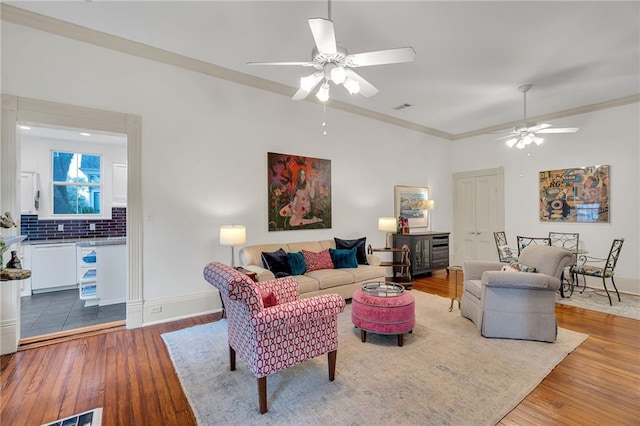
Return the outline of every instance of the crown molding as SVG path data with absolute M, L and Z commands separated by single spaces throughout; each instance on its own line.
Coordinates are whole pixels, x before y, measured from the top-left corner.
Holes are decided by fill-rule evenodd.
M 5 21 L 86 43 L 195 72 L 288 97 L 292 97 L 297 88 L 258 77 L 158 48 L 50 17 L 6 4 L 0 2 L 0 18 Z M 521 123 L 521 121 L 510 122 L 462 133 L 454 134 L 418 124 L 336 100 L 330 100 L 326 105 L 332 108 L 389 124 L 451 141 L 482 135 L 507 129 Z M 531 118 L 531 120 L 541 122 L 628 104 L 640 101 L 640 94 L 630 96 Z M 321 103 L 311 97 L 305 100 L 306 102 Z
M 2 20 L 41 31 L 146 59 L 192 71 L 228 81 L 285 96 L 290 98 L 298 89 L 290 86 L 254 76 L 210 63 L 144 44 L 43 15 L 13 6 L 0 3 L 0 15 Z M 333 100 L 327 103 L 329 107 L 419 132 L 446 139 L 451 140 L 453 135 L 439 130 L 409 122 L 404 120 L 338 101 Z M 310 97 L 306 102 L 320 103 Z
M 527 122 L 537 122 L 539 123 L 567 117 L 630 104 L 640 102 L 640 94 L 637 94 L 620 98 L 593 104 L 564 110 L 558 112 L 532 117 L 527 117 Z M 453 135 L 452 140 L 458 140 L 497 132 L 510 129 L 517 125 L 522 124 L 522 120 L 511 122 Z

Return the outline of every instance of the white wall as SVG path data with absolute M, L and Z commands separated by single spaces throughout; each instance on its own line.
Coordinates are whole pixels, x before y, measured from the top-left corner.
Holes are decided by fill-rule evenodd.
M 505 166 L 505 216 L 506 220 L 505 229 L 513 246 L 517 235 L 544 236 L 550 231 L 567 232 L 580 232 L 580 239 L 591 256 L 606 257 L 613 238 L 626 238 L 616 270 L 616 283 L 621 291 L 640 293 L 640 210 L 639 206 L 640 182 L 640 105 L 636 103 L 596 112 L 583 114 L 559 120 L 554 120 L 553 124 L 562 127 L 580 127 L 576 134 L 546 135 L 544 144 L 521 150 L 507 147 L 503 142 L 493 142 L 494 134 L 453 142 L 453 172 Z M 538 215 L 538 172 L 543 171 L 593 165 L 610 165 L 611 199 L 611 222 L 597 224 L 540 222 Z
M 393 185 L 429 186 L 438 209 L 434 211 L 434 231 L 452 231 L 452 172 L 505 166 L 506 230 L 513 240 L 517 234 L 545 235 L 551 229 L 580 231 L 587 248 L 595 255 L 605 255 L 612 237 L 626 237 L 619 268 L 621 289 L 640 293 L 638 204 L 639 134 L 637 104 L 558 120 L 553 124 L 580 127 L 578 134 L 549 136 L 544 145 L 532 150 L 532 156 L 521 160 L 522 151 L 505 149 L 501 144 L 484 144 L 491 136 L 451 142 L 328 108 L 328 136 L 321 135 L 322 107 L 308 102 L 295 102 L 282 96 L 3 22 L 2 27 L 2 93 L 140 115 L 142 119 L 142 204 L 145 219 L 143 241 L 143 273 L 144 323 L 151 323 L 218 308 L 220 303 L 202 277 L 202 267 L 211 260 L 230 262 L 229 248 L 219 246 L 218 227 L 233 223 L 246 225 L 248 244 L 366 236 L 376 246 L 384 243 L 385 234 L 377 231 L 377 217 L 393 215 Z M 266 152 L 276 152 L 317 157 L 332 160 L 333 229 L 277 232 L 267 232 Z M 537 171 L 593 164 L 610 164 L 612 176 L 612 222 L 608 224 L 542 224 L 537 219 Z M 150 314 L 150 306 L 164 305 L 161 314 Z
M 248 244 L 366 236 L 373 245 L 384 244 L 385 235 L 377 230 L 377 217 L 393 215 L 393 186 L 401 185 L 431 186 L 431 193 L 437 204 L 434 230 L 451 230 L 451 142 L 353 115 L 328 109 L 328 136 L 322 136 L 322 107 L 161 64 L 156 63 L 3 22 L 2 29 L 2 92 L 8 94 L 134 114 L 142 116 L 142 182 L 144 222 L 143 294 L 146 323 L 196 313 L 201 307 L 185 308 L 185 303 L 199 297 L 209 297 L 210 287 L 202 277 L 203 266 L 212 259 L 230 263 L 229 247 L 219 247 L 218 232 L 221 225 L 234 223 L 246 225 Z M 277 232 L 267 232 L 267 152 L 289 153 L 332 160 L 333 229 Z M 162 314 L 150 315 L 148 306 L 164 304 Z M 220 306 L 217 297 L 204 304 L 212 309 Z

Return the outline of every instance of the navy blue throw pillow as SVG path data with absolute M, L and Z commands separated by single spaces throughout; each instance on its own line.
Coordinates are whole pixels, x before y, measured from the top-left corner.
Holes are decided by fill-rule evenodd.
M 276 277 L 280 277 L 284 276 L 291 275 L 291 271 L 288 260 L 287 253 L 284 249 L 280 248 L 280 249 L 274 252 L 262 252 L 261 256 L 265 268 L 269 269 Z
M 357 263 L 359 264 L 368 265 L 365 246 L 366 244 L 366 237 L 358 239 L 350 240 L 345 240 L 334 237 L 336 249 L 343 249 L 348 250 L 355 247 L 356 249 L 356 255 Z
M 358 265 L 356 257 L 356 247 L 349 250 L 339 249 L 334 249 L 330 248 L 329 252 L 335 268 L 357 268 Z
M 305 260 L 302 252 L 291 252 L 287 254 L 290 268 L 292 275 L 302 275 L 306 272 L 307 268 Z

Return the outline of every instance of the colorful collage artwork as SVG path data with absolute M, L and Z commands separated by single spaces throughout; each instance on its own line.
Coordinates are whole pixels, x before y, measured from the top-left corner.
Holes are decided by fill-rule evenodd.
M 539 205 L 540 221 L 545 222 L 571 222 L 594 223 L 610 223 L 610 165 L 584 167 L 546 171 L 539 172 Z

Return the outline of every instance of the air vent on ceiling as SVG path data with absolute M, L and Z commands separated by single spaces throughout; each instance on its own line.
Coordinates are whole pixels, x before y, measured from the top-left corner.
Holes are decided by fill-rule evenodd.
M 413 105 L 406 103 L 404 103 L 395 107 L 392 108 L 396 110 L 401 110 L 412 106 Z

